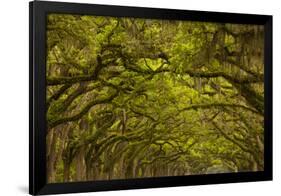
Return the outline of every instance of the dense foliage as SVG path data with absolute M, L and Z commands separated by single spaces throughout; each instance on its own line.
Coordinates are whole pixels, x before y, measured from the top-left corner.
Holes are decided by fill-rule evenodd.
M 263 169 L 264 137 L 263 115 L 264 111 L 263 58 L 263 26 L 196 22 L 86 16 L 49 14 L 47 25 L 47 99 L 46 103 L 48 128 L 47 139 L 47 163 L 48 183 L 59 182 L 133 178 L 163 176 L 188 175 L 228 172 L 258 171 Z

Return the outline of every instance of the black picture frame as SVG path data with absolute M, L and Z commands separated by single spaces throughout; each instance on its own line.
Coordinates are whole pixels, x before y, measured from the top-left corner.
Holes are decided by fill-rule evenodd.
M 29 21 L 30 25 L 29 40 L 30 65 L 29 69 L 30 78 L 29 85 L 29 117 L 30 121 L 29 142 L 29 162 L 29 193 L 34 195 L 41 194 L 47 194 L 70 193 L 113 190 L 165 187 L 193 185 L 258 181 L 272 180 L 272 16 L 268 15 L 239 14 L 229 13 L 164 9 L 132 7 L 70 3 L 54 2 L 34 1 L 29 3 Z M 49 13 L 60 13 L 123 17 L 134 17 L 164 19 L 171 19 L 195 21 L 201 21 L 229 23 L 252 24 L 259 24 L 265 26 L 264 49 L 265 59 L 264 57 L 265 73 L 264 82 L 265 86 L 264 141 L 265 148 L 264 153 L 264 171 L 236 173 L 212 174 L 205 175 L 179 176 L 149 178 L 122 180 L 117 180 L 90 182 L 81 182 L 61 183 L 47 184 L 46 165 L 46 111 L 45 107 L 46 87 L 45 73 L 46 61 L 46 15 Z

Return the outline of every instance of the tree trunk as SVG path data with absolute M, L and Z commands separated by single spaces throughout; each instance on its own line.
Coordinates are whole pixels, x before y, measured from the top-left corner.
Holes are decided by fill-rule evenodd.
M 57 136 L 57 132 L 54 130 L 50 130 L 52 131 L 48 134 L 52 134 L 51 138 L 52 138 L 49 144 L 50 146 L 50 150 L 47 161 L 47 173 L 48 183 L 55 182 L 55 168 L 56 156 L 56 152 Z

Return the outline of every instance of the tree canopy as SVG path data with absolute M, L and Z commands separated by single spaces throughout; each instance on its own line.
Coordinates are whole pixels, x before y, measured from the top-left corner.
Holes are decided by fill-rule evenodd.
M 264 26 L 187 21 L 108 17 L 79 15 L 49 14 L 47 18 L 47 65 L 46 69 L 47 95 L 46 99 L 48 132 L 47 137 L 47 171 L 49 183 L 60 182 L 114 179 L 218 173 L 225 173 L 264 170 L 264 136 L 264 78 L 263 46 Z

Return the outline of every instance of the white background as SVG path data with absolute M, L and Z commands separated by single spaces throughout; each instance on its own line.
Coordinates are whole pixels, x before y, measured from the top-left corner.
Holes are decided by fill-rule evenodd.
M 28 0 L 1 0 L 0 3 L 0 195 L 5 196 L 28 195 L 28 68 Z M 273 44 L 274 58 L 273 62 L 274 66 L 274 135 L 274 178 L 273 182 L 260 182 L 214 185 L 153 189 L 106 192 L 79 194 L 81 195 L 114 196 L 128 196 L 133 194 L 134 196 L 153 195 L 198 195 L 219 196 L 232 195 L 236 196 L 249 194 L 257 196 L 270 194 L 277 195 L 280 190 L 281 182 L 281 136 L 280 132 L 281 126 L 281 89 L 281 64 L 280 60 L 281 52 L 281 10 L 279 9 L 278 0 L 255 0 L 253 1 L 241 0 L 141 0 L 75 0 L 78 2 L 135 6 L 168 8 L 213 11 L 264 14 L 269 14 L 274 15 L 274 33 Z

